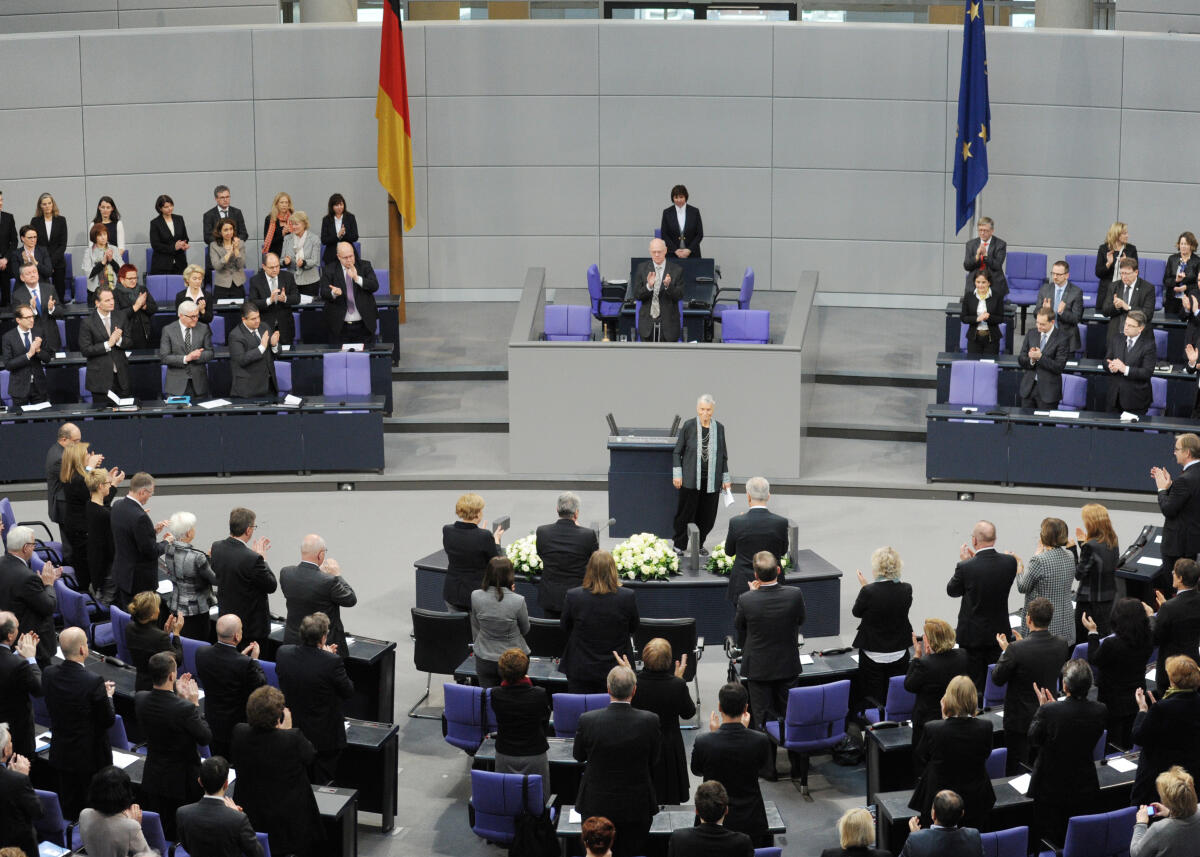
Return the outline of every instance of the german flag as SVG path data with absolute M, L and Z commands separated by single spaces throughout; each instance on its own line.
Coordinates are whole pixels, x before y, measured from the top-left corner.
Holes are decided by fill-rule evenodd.
M 402 30 L 399 12 L 399 0 L 384 0 L 376 113 L 378 140 L 377 145 L 378 179 L 394 200 L 402 216 L 405 231 L 411 230 L 415 222 L 415 206 L 413 184 L 411 132 L 406 77 L 406 70 Z

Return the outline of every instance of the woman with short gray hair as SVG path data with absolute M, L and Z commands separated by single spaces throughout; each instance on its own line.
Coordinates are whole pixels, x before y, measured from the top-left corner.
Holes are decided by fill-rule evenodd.
M 171 612 L 181 613 L 184 618 L 181 635 L 194 639 L 208 641 L 210 637 L 210 608 L 217 603 L 212 588 L 218 580 L 211 566 L 207 554 L 192 545 L 196 532 L 197 516 L 188 512 L 176 512 L 168 521 L 167 529 L 172 537 L 159 561 L 160 568 L 174 588 L 164 596 Z

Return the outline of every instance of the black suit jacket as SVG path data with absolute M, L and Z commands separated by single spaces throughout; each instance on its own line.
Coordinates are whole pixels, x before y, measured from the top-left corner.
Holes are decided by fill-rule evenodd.
M 1200 769 L 1200 731 L 1195 728 L 1200 719 L 1200 693 L 1194 690 L 1175 693 L 1149 706 L 1148 711 L 1137 713 L 1132 730 L 1132 740 L 1142 748 L 1131 796 L 1132 805 L 1147 804 L 1158 799 L 1155 784 L 1156 777 L 1173 765 L 1179 765 L 1189 772 Z
M 1028 794 L 1036 800 L 1045 799 L 1061 804 L 1076 800 L 1080 795 L 1099 793 L 1098 777 L 1092 755 L 1095 746 L 1106 729 L 1108 710 L 1102 703 L 1070 697 L 1062 701 L 1055 701 L 1039 706 L 1029 730 L 1029 739 L 1031 748 L 1039 748 Z
M 323 217 L 321 227 L 320 240 L 323 246 L 323 261 L 326 266 L 337 263 L 336 246 L 338 242 L 354 243 L 360 239 L 355 216 L 348 211 L 343 211 L 343 220 L 344 236 L 338 237 L 334 229 L 334 218 L 328 214 Z
M 1118 276 L 1107 293 L 1103 305 L 1098 305 L 1099 311 L 1109 317 L 1108 340 L 1110 344 L 1117 338 L 1124 336 L 1124 320 L 1128 311 L 1115 308 L 1114 299 L 1119 295 L 1123 297 L 1125 286 Z M 1145 314 L 1147 321 L 1147 329 L 1143 335 L 1149 334 L 1149 323 L 1153 318 L 1156 301 L 1156 293 L 1153 285 L 1139 276 L 1134 285 L 1131 300 L 1127 301 L 1133 310 L 1139 310 Z
M 1153 625 L 1153 639 L 1158 648 L 1156 676 L 1160 692 L 1164 691 L 1169 683 L 1165 667 L 1166 660 L 1173 655 L 1186 655 L 1194 660 L 1200 660 L 1200 591 L 1192 589 L 1178 592 L 1175 596 L 1160 607 Z
M 46 471 L 48 518 L 56 523 L 61 523 L 65 518 L 65 498 L 64 487 L 61 481 L 61 467 L 63 448 L 57 441 L 52 443 L 47 452 L 45 466 Z
M 287 612 L 284 639 L 285 643 L 296 644 L 300 642 L 299 629 L 303 618 L 316 612 L 323 612 L 329 617 L 330 625 L 327 640 L 327 644 L 336 644 L 338 655 L 345 659 L 348 650 L 345 631 L 340 615 L 340 607 L 354 607 L 357 602 L 357 595 L 343 577 L 326 574 L 311 562 L 302 562 L 297 565 L 283 568 L 280 573 L 280 586 L 286 601 Z
M 39 280 L 43 282 L 49 282 L 53 275 L 53 266 L 48 251 L 39 242 L 34 249 L 34 259 L 38 266 Z M 23 261 L 23 245 L 19 245 L 8 256 L 9 262 L 5 273 L 20 284 L 20 267 Z
M 804 597 L 798 588 L 779 583 L 746 592 L 738 599 L 735 617 L 737 640 L 743 650 L 742 677 L 751 680 L 767 681 L 793 678 L 801 672 L 797 637 L 806 617 Z
M 93 309 L 81 323 L 78 334 L 80 351 L 87 360 L 85 383 L 86 389 L 94 394 L 104 395 L 113 387 L 114 374 L 124 389 L 130 389 L 128 361 L 124 350 L 132 348 L 131 336 L 127 335 L 129 320 L 128 315 L 115 309 L 110 316 L 113 330 L 122 329 L 122 339 L 110 349 L 105 349 L 109 336 L 97 310 Z
M 9 394 L 15 398 L 29 397 L 31 389 L 40 389 L 44 400 L 46 390 L 45 365 L 53 361 L 53 352 L 44 347 L 40 348 L 33 358 L 29 358 L 21 332 L 18 328 L 13 328 L 4 334 L 0 346 L 0 361 L 10 374 L 9 385 Z M 31 340 L 37 335 L 32 329 L 29 333 Z
M 542 608 L 562 612 L 566 591 L 582 584 L 588 561 L 593 553 L 599 549 L 597 534 L 594 530 L 580 525 L 570 519 L 559 518 L 555 523 L 539 526 L 536 531 L 536 550 L 543 564 L 538 593 L 538 603 Z
M 668 259 L 674 259 L 676 250 L 683 248 L 691 251 L 689 258 L 701 258 L 701 244 L 703 237 L 703 229 L 702 220 L 698 208 L 689 204 L 685 208 L 685 222 L 683 232 L 681 237 L 675 206 L 671 205 L 663 211 L 660 230 L 662 239 L 667 245 Z
M 668 845 L 668 857 L 752 857 L 754 850 L 751 838 L 745 834 L 730 829 L 726 826 L 701 822 L 695 827 L 676 830 L 671 834 Z
M 258 661 L 243 654 L 234 646 L 219 642 L 196 651 L 196 668 L 199 680 L 205 691 L 205 716 L 213 733 L 213 754 L 227 755 L 233 726 L 246 721 L 246 703 L 250 694 L 256 689 L 266 684 L 265 674 Z
M 153 523 L 146 511 L 136 500 L 126 495 L 111 504 L 111 521 L 114 547 L 113 572 L 118 591 L 131 595 L 148 590 L 156 590 L 158 581 L 158 557 L 165 550 L 166 542 L 158 541 Z
M 149 240 L 152 250 L 151 262 L 148 274 L 182 274 L 188 264 L 186 250 L 175 250 L 175 241 L 189 241 L 188 235 L 184 219 L 177 213 L 172 214 L 174 233 L 169 230 L 165 220 L 161 214 L 155 217 L 149 224 Z
M 5 645 L 0 644 L 0 722 L 8 722 L 15 752 L 32 760 L 34 755 L 34 717 L 31 696 L 43 696 L 41 671 L 36 663 L 32 664 Z
M 278 391 L 274 362 L 274 354 L 270 344 L 262 350 L 260 336 L 246 327 L 244 323 L 239 322 L 227 335 L 227 340 L 232 378 L 230 395 L 239 398 L 263 398 L 275 395 Z M 266 325 L 261 325 L 258 331 L 271 332 Z
M 238 771 L 239 793 L 237 799 L 257 831 L 268 833 L 273 854 L 296 854 L 302 857 L 317 857 L 324 854 L 322 823 L 311 785 L 307 768 L 315 757 L 315 749 L 298 728 L 259 730 L 243 723 L 234 727 L 232 739 L 232 763 Z
M 1062 398 L 1062 374 L 1068 360 L 1072 356 L 1067 335 L 1056 325 L 1050 333 L 1045 347 L 1040 358 L 1035 364 L 1029 358 L 1030 349 L 1039 347 L 1041 334 L 1035 326 L 1027 331 L 1018 356 L 1018 363 L 1025 371 L 1022 376 L 1019 391 L 1022 398 L 1033 398 L 1038 408 L 1049 409 L 1056 408 Z
M 1007 253 L 1007 243 L 993 234 L 989 244 L 984 263 L 992 278 L 992 289 L 1002 300 L 1009 290 L 1004 270 Z M 965 243 L 964 269 L 967 273 L 966 282 L 966 294 L 974 293 L 974 273 L 980 269 L 978 254 L 981 241 L 976 236 Z
M 989 296 L 985 301 L 985 306 L 988 317 L 985 322 L 993 339 L 997 339 L 1000 334 L 1000 324 L 1004 322 L 1003 303 L 1003 297 L 993 284 Z M 973 287 L 970 292 L 962 298 L 960 320 L 973 330 L 978 324 L 978 307 L 979 299 Z M 971 336 L 971 330 L 968 330 L 968 340 Z
M 216 226 L 220 219 L 219 208 L 215 206 L 204 212 L 202 219 L 203 240 L 206 245 L 212 241 Z M 244 242 L 248 241 L 248 233 L 242 211 L 238 208 L 229 205 L 227 217 L 235 223 L 235 235 Z
M 956 648 L 937 653 L 927 652 L 919 658 L 911 658 L 904 680 L 904 688 L 916 696 L 912 715 L 913 731 L 913 746 L 919 745 L 924 724 L 941 718 L 940 701 L 951 680 L 958 675 L 968 675 L 970 671 L 970 658 L 965 649 Z
M 180 675 L 182 674 L 183 658 L 182 644 L 178 636 L 169 634 L 154 621 L 142 623 L 131 621 L 125 627 L 125 641 L 137 673 L 135 680 L 135 689 L 139 691 L 149 691 L 154 685 L 149 673 L 148 662 L 153 655 L 163 651 L 173 655 Z
M 338 750 L 346 745 L 343 709 L 343 700 L 349 699 L 354 693 L 354 686 L 347 675 L 342 659 L 336 655 L 314 647 L 288 644 L 280 647 L 277 654 L 277 672 L 281 689 L 288 701 L 296 728 L 300 729 L 318 751 Z
M 1098 633 L 1088 635 L 1087 658 L 1097 675 L 1097 699 L 1106 705 L 1110 716 L 1127 716 L 1137 712 L 1136 689 L 1145 686 L 1146 667 L 1154 645 L 1149 638 L 1140 646 L 1133 646 L 1119 636 L 1113 635 L 1101 640 Z M 1115 743 L 1118 736 L 1110 736 Z
M 61 337 L 56 321 L 65 318 L 65 311 L 62 304 L 58 299 L 53 285 L 43 280 L 38 283 L 41 311 L 35 320 L 34 333 L 43 337 L 43 350 L 48 350 L 52 353 L 63 350 Z M 13 290 L 11 301 L 12 306 L 25 303 L 36 309 L 36 305 L 27 286 L 19 282 Z M 50 298 L 54 299 L 54 309 L 50 310 Z
M 909 835 L 898 857 L 975 857 L 984 853 L 978 828 L 935 828 L 919 830 Z
M 144 734 L 148 751 L 144 765 L 142 783 L 142 791 L 176 800 L 195 800 L 201 791 L 198 781 L 200 759 L 197 746 L 208 746 L 212 737 L 211 730 L 200 714 L 199 708 L 171 691 L 154 689 L 147 691 L 139 691 L 135 696 L 135 709 L 138 723 Z
M 1194 559 L 1200 551 L 1200 465 L 1193 465 L 1184 469 L 1166 490 L 1157 491 L 1157 500 L 1164 517 L 1162 532 L 1161 552 L 1164 557 L 1183 557 Z
M 1200 257 L 1193 253 L 1184 267 L 1184 277 L 1181 281 L 1177 281 L 1177 273 L 1180 266 L 1181 258 L 1179 253 L 1174 253 L 1168 257 L 1162 282 L 1163 308 L 1166 313 L 1188 318 L 1181 313 L 1181 293 L 1175 293 L 1176 287 L 1181 287 L 1186 291 L 1195 291 L 1198 286 L 1198 276 L 1200 276 Z
M 243 644 L 265 641 L 270 633 L 270 618 L 267 595 L 276 591 L 278 584 L 276 577 L 267 564 L 264 558 L 239 539 L 230 536 L 211 545 L 211 565 L 218 579 L 218 606 L 220 614 L 236 614 L 243 622 Z
M 723 723 L 716 731 L 697 734 L 693 747 L 690 768 L 702 781 L 717 780 L 725 786 L 729 799 L 729 810 L 724 824 L 729 828 L 756 838 L 766 833 L 767 823 L 763 800 L 758 780 L 758 771 L 764 767 L 774 751 L 766 734 L 749 729 L 738 723 Z
M 50 764 L 58 770 L 75 772 L 86 781 L 96 771 L 112 763 L 112 754 L 107 732 L 115 721 L 115 711 L 112 700 L 107 694 L 104 681 L 99 675 L 90 672 L 80 663 L 66 661 L 46 668 L 41 681 L 53 735 L 50 751 Z
M 736 557 L 731 571 L 726 596 L 727 600 L 736 605 L 739 597 L 749 589 L 750 582 L 754 579 L 753 566 L 754 555 L 761 551 L 768 551 L 781 561 L 789 546 L 788 520 L 764 507 L 753 507 L 746 512 L 730 519 L 724 545 L 725 553 Z
M 7 258 L 12 252 L 16 251 L 19 245 L 19 239 L 15 224 L 15 219 L 11 213 L 0 211 L 0 256 Z M 6 269 L 3 275 L 11 278 L 16 276 L 17 271 Z
M 920 745 L 914 749 L 914 765 L 922 773 L 909 805 L 928 817 L 937 791 L 952 789 L 962 797 L 968 818 L 984 820 L 995 801 L 995 794 L 986 770 L 986 763 L 993 747 L 993 729 L 989 721 L 971 717 L 953 717 L 948 719 L 932 721 L 925 724 Z
M 271 292 L 267 277 L 261 269 L 250 278 L 247 285 L 249 298 L 256 303 L 264 320 L 268 320 L 273 328 L 280 330 L 282 343 L 291 344 L 294 338 L 294 325 L 292 317 L 293 307 L 299 306 L 301 294 L 300 287 L 296 284 L 292 273 L 282 269 L 278 276 L 278 284 L 285 292 L 285 301 L 268 303 Z
M 1078 327 L 1084 309 L 1083 294 L 1081 288 L 1068 280 L 1063 292 L 1062 301 L 1065 305 L 1061 313 L 1054 301 L 1055 286 L 1047 277 L 1040 286 L 1034 306 L 1034 313 L 1048 300 L 1056 314 L 1055 325 L 1067 335 L 1069 349 L 1072 353 L 1080 351 L 1082 347 Z
M 575 803 L 582 817 L 603 815 L 619 824 L 623 821 L 634 826 L 647 824 L 659 810 L 652 780 L 652 772 L 661 755 L 661 738 L 658 717 L 652 713 L 635 709 L 629 703 L 611 702 L 607 708 L 586 712 L 580 716 L 573 744 L 573 756 L 577 761 L 587 763 Z
M 68 239 L 68 229 L 65 217 L 61 215 L 56 215 L 52 217 L 50 232 L 47 233 L 44 217 L 39 214 L 30 221 L 37 234 L 37 245 L 46 248 L 51 262 L 56 269 L 65 266 L 65 255 Z
M 152 318 L 158 311 L 158 304 L 154 298 L 142 284 L 133 289 L 120 285 L 113 289 L 116 310 L 124 314 L 127 327 L 123 327 L 122 350 L 143 350 L 151 348 Z M 147 295 L 145 302 L 141 310 L 133 311 L 133 305 L 141 294 Z
M 189 853 L 201 857 L 261 857 L 263 850 L 256 837 L 255 832 L 246 814 L 225 804 L 222 798 L 205 796 L 196 802 L 177 809 L 176 820 L 178 840 Z
M 1114 254 L 1113 263 L 1110 267 L 1107 263 L 1107 253 L 1109 249 L 1106 243 L 1102 243 L 1098 248 L 1094 271 L 1099 283 L 1097 302 L 1097 310 L 1104 313 L 1103 306 L 1110 301 L 1113 282 L 1120 282 L 1118 258 L 1125 257 L 1137 260 L 1138 254 L 1136 246 L 1131 244 L 1126 244 L 1121 252 L 1121 256 Z
M 6 767 L 0 767 L 0 839 L 4 846 L 17 846 L 27 855 L 38 855 L 38 836 L 33 822 L 42 816 L 43 812 L 40 802 L 31 784 L 28 776 Z
M 341 332 L 347 311 L 346 281 L 340 263 L 335 259 L 334 263 L 326 266 L 323 271 L 320 295 L 325 302 L 325 316 L 330 333 L 331 343 L 336 344 L 341 343 Z M 361 259 L 356 262 L 356 270 L 363 283 L 354 285 L 354 296 L 357 309 L 362 318 L 362 322 L 369 334 L 374 335 L 377 318 L 377 308 L 374 294 L 379 288 L 379 282 L 370 262 Z M 330 289 L 331 285 L 342 289 L 342 295 L 334 297 Z
M 36 658 L 42 666 L 48 664 L 56 649 L 56 637 L 54 623 L 54 614 L 57 607 L 57 601 L 53 586 L 45 586 L 40 577 L 20 558 L 11 554 L 5 554 L 0 562 L 0 609 L 13 612 L 19 621 L 19 634 L 33 632 L 39 635 Z
M 448 567 L 443 587 L 443 600 L 451 604 L 469 608 L 471 592 L 480 587 L 488 561 L 493 557 L 503 555 L 503 551 L 491 532 L 471 523 L 458 521 L 443 527 L 443 547 L 447 555 Z
M 852 645 L 869 651 L 888 652 L 907 650 L 911 642 L 912 628 L 908 615 L 912 604 L 912 586 L 902 581 L 876 580 L 860 588 L 852 609 L 852 615 L 862 620 Z
M 199 321 L 206 325 L 210 325 L 214 317 L 216 302 L 211 289 L 201 289 L 201 296 L 197 298 L 189 297 L 186 287 L 176 292 L 173 303 L 174 307 L 178 310 L 179 305 L 186 300 L 193 300 L 200 309 Z M 178 325 L 178 320 L 172 320 L 170 324 Z
M 560 671 L 576 681 L 604 681 L 613 664 L 613 651 L 631 658 L 633 654 L 630 639 L 640 622 L 636 597 L 631 589 L 622 587 L 610 594 L 596 595 L 580 586 L 567 591 L 560 621 L 566 636 L 566 645 L 559 667 Z
M 679 340 L 681 333 L 678 303 L 684 296 L 684 280 L 682 266 L 668 258 L 665 262 L 663 281 L 659 288 L 661 342 L 675 342 Z M 634 301 L 642 301 L 642 310 L 636 321 L 638 335 L 643 342 L 652 340 L 654 322 L 650 315 L 653 290 L 647 286 L 648 275 L 654 271 L 653 260 L 648 260 L 640 265 L 635 273 L 633 293 Z
M 958 563 L 946 589 L 948 596 L 961 598 L 956 634 L 959 646 L 983 648 L 995 646 L 995 634 L 1000 633 L 1009 634 L 1008 599 L 1016 573 L 1017 564 L 1014 557 L 998 553 L 994 548 L 984 548 L 970 559 Z
M 1069 656 L 1071 648 L 1066 641 L 1045 630 L 1029 632 L 1023 639 L 1010 643 L 1000 657 L 993 672 L 993 680 L 996 685 L 1005 687 L 1003 718 L 1004 731 L 1026 733 L 1038 708 L 1038 702 L 1033 690 L 1034 683 L 1043 688 L 1055 688 L 1063 665 Z
M 1109 341 L 1107 359 L 1121 359 L 1128 365 L 1128 375 L 1121 373 L 1107 373 L 1108 387 L 1106 401 L 1106 409 L 1111 412 L 1128 411 L 1135 413 L 1146 413 L 1153 401 L 1151 380 L 1154 370 L 1156 355 L 1156 346 L 1151 328 L 1147 326 L 1138 337 L 1132 350 L 1127 349 L 1126 337 L 1122 334 L 1117 339 Z M 1110 320 L 1110 327 L 1118 322 Z

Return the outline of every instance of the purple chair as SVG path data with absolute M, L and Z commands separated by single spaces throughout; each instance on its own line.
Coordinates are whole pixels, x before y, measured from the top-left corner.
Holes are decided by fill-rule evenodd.
M 107 734 L 111 748 L 127 752 L 134 752 L 134 745 L 129 741 L 123 718 L 120 714 L 116 714 L 113 725 L 108 729 Z
M 132 656 L 126 642 L 126 629 L 131 620 L 130 615 L 114 604 L 109 607 L 115 646 L 118 658 L 131 665 L 133 661 Z
M 226 322 L 223 316 L 215 315 L 209 325 L 212 336 L 212 341 L 214 345 L 224 345 L 226 341 Z
M 555 693 L 552 697 L 553 725 L 556 737 L 563 738 L 574 738 L 580 715 L 587 711 L 602 709 L 609 705 L 609 697 L 607 693 L 587 694 Z
M 506 846 L 512 842 L 514 835 L 514 820 L 516 816 L 526 813 L 540 816 L 544 809 L 543 787 L 541 775 L 504 774 L 477 770 L 471 770 L 471 795 L 468 805 L 470 826 L 475 834 L 486 841 Z
M 904 675 L 890 677 L 887 687 L 885 699 L 873 701 L 883 703 L 882 713 L 878 707 L 869 709 L 865 713 L 866 718 L 873 723 L 884 721 L 898 723 L 910 720 L 915 706 L 916 695 L 904 688 Z
M 0 370 L 0 399 L 6 407 L 11 404 L 11 399 L 9 393 L 9 383 L 10 375 L 9 370 Z
M 765 848 L 754 848 L 753 857 L 782 857 L 782 847 L 763 847 Z
M 141 824 L 143 835 L 151 849 L 157 851 L 161 856 L 168 853 L 168 845 L 162 825 L 159 813 L 148 810 L 143 810 Z
M 70 251 L 64 252 L 65 271 L 67 276 L 67 280 L 70 281 L 74 279 L 75 275 L 73 261 L 73 256 Z
M 55 580 L 54 586 L 58 607 L 66 626 L 79 627 L 87 632 L 89 643 L 94 646 L 102 645 L 97 639 L 97 629 L 102 624 L 94 622 L 96 618 L 103 618 L 99 614 L 99 609 L 88 595 L 77 591 L 67 586 L 63 579 Z M 103 627 L 109 628 L 110 622 L 102 622 Z M 92 613 L 94 607 L 97 613 Z M 111 637 L 111 628 L 110 633 L 106 636 Z
M 642 301 L 635 301 L 634 330 L 634 341 L 642 341 L 638 332 L 638 321 L 640 317 L 642 305 Z M 678 301 L 678 310 L 680 322 L 680 338 L 676 341 L 683 341 L 686 333 L 684 326 L 683 315 L 683 301 Z
M 608 326 L 615 325 L 619 317 L 623 302 L 622 300 L 605 300 L 603 296 L 603 285 L 597 264 L 588 267 L 587 276 L 587 282 L 592 314 L 603 325 Z
M 999 368 L 998 364 L 967 360 L 961 360 L 952 363 L 948 404 L 956 406 L 996 406 L 998 399 L 998 386 Z
M 1004 830 L 980 834 L 982 846 L 983 857 L 1027 857 L 1029 830 L 1028 826 L 1020 826 Z
M 208 642 L 183 636 L 177 637 L 182 645 L 183 655 L 182 672 L 189 673 L 195 678 L 199 687 L 203 690 L 203 683 L 200 679 L 196 665 L 196 654 L 199 649 L 209 647 Z
M 848 711 L 850 680 L 845 680 L 816 686 L 793 688 L 789 691 L 785 719 L 765 722 L 766 732 L 773 743 L 787 749 L 790 757 L 796 759 L 799 765 L 799 771 L 793 769 L 791 775 L 792 780 L 799 779 L 801 795 L 809 795 L 807 782 L 810 754 L 830 750 L 845 737 L 845 722 Z
M 661 232 L 661 228 L 655 228 L 653 232 L 654 238 L 658 239 L 662 238 Z
M 1099 281 L 1095 273 L 1095 256 L 1083 254 L 1068 254 L 1066 258 L 1070 271 L 1070 281 L 1081 287 L 1085 308 L 1095 308 L 1097 304 Z
M 959 350 L 962 354 L 967 352 L 967 335 L 968 325 L 965 323 L 960 323 L 960 329 Z M 1002 347 L 1007 341 L 1007 322 L 1002 322 L 999 326 L 999 331 Z
M 3 525 L 3 532 L 8 534 L 13 526 L 19 525 L 40 528 L 45 531 L 47 539 L 43 540 L 35 538 L 35 545 L 37 556 L 61 566 L 63 550 L 61 542 L 52 540 L 52 534 L 47 524 L 40 520 L 16 521 L 9 497 L 2 497 L 0 501 L 0 521 Z
M 172 274 L 146 275 L 146 287 L 151 296 L 159 303 L 168 306 L 172 306 L 176 294 L 185 287 L 182 275 Z
M 72 290 L 72 300 L 81 303 L 85 303 L 87 299 L 87 277 L 82 275 L 75 275 L 72 280 L 73 285 Z
M 465 751 L 472 758 L 489 731 L 498 724 L 491 708 L 490 696 L 484 688 L 445 682 L 443 686 L 445 705 L 442 719 L 444 739 L 447 743 Z
M 1166 269 L 1166 261 L 1154 258 L 1139 258 L 1139 276 L 1154 285 L 1156 293 L 1156 307 L 1161 309 L 1163 294 L 1163 281 Z
M 986 710 L 1003 705 L 1005 694 L 1005 688 L 994 683 L 993 676 L 995 664 L 988 665 L 983 700 L 983 709 Z
M 145 264 L 143 268 L 143 272 L 147 272 L 150 270 L 153 253 L 153 248 L 147 247 L 145 251 Z
M 1005 268 L 1009 291 L 1006 301 L 1021 306 L 1023 327 L 1028 308 L 1035 302 L 1041 283 L 1046 279 L 1047 259 L 1046 254 L 1029 252 L 1008 252 Z
M 34 820 L 35 831 L 41 841 L 49 841 L 63 847 L 67 847 L 68 823 L 63 815 L 61 803 L 58 796 L 55 792 L 38 789 L 34 789 L 42 809 L 42 817 Z
M 78 370 L 78 390 L 79 400 L 84 403 L 92 403 L 93 399 L 92 394 L 86 388 L 86 366 L 80 366 Z
M 989 779 L 996 779 L 1004 777 L 1005 773 L 1008 753 L 1007 748 L 1002 747 L 993 749 L 985 763 L 985 770 Z
M 1079 324 L 1077 329 L 1078 329 L 1080 340 L 1080 347 L 1075 353 L 1076 358 L 1086 353 L 1087 346 L 1088 332 L 1091 326 L 1084 324 Z
M 546 305 L 544 309 L 544 329 L 543 338 L 548 341 L 588 341 L 592 338 L 590 308 L 582 305 Z
M 1087 380 L 1081 376 L 1070 374 L 1063 374 L 1062 379 L 1063 395 L 1059 405 L 1059 409 L 1070 410 L 1085 410 L 1087 401 Z
M 331 352 L 323 355 L 323 396 L 330 397 L 366 395 L 371 394 L 369 355 L 364 352 Z
M 722 342 L 729 344 L 767 344 L 770 340 L 770 312 L 766 310 L 731 309 L 725 311 L 722 317 Z
M 1157 416 L 1165 414 L 1167 394 L 1167 379 L 1158 377 L 1153 377 L 1150 379 L 1152 391 L 1152 405 L 1148 411 L 1148 415 Z
M 259 663 L 263 670 L 267 684 L 278 689 L 279 685 L 276 664 L 273 662 L 259 659 Z
M 1061 849 L 1044 840 L 1041 844 L 1049 848 L 1040 852 L 1039 857 L 1127 857 L 1137 811 L 1137 807 L 1127 807 L 1113 812 L 1071 817 L 1069 821 L 1064 843 Z
M 1155 329 L 1153 332 L 1156 350 L 1156 356 L 1159 361 L 1167 360 L 1167 331 L 1160 329 Z
M 748 267 L 744 273 L 743 280 L 736 299 L 736 309 L 745 310 L 749 309 L 754 287 L 755 276 L 753 269 Z M 731 298 L 720 298 L 720 292 L 732 291 L 732 289 L 719 289 L 712 311 L 714 321 L 723 321 L 723 314 L 726 309 L 734 308 L 722 306 L 722 302 L 732 302 Z
M 292 389 L 292 367 L 290 362 L 284 361 L 276 361 L 274 365 L 275 367 L 277 386 L 280 393 L 290 393 Z

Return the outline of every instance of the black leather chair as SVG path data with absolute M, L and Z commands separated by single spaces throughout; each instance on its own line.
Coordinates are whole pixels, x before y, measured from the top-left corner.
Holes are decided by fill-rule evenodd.
M 565 650 L 566 635 L 558 619 L 530 617 L 530 628 L 525 637 L 526 644 L 530 647 L 530 655 L 547 657 L 560 658 Z
M 431 680 L 434 673 L 453 676 L 456 669 L 470 653 L 471 632 L 469 614 L 459 612 L 450 613 L 413 607 L 411 611 L 413 626 L 411 638 L 414 642 L 414 664 L 417 670 L 427 672 L 427 682 L 424 694 L 409 710 L 408 717 L 413 718 L 441 720 L 441 714 L 419 714 L 415 713 L 420 706 L 430 695 Z
M 683 678 L 686 682 L 694 683 L 697 708 L 697 726 L 700 721 L 700 693 L 697 667 L 705 646 L 704 637 L 697 637 L 696 620 L 692 616 L 683 618 L 642 618 L 633 636 L 634 649 L 639 652 L 653 638 L 662 638 L 670 643 L 674 659 L 679 660 L 681 654 L 686 653 L 688 658 Z

